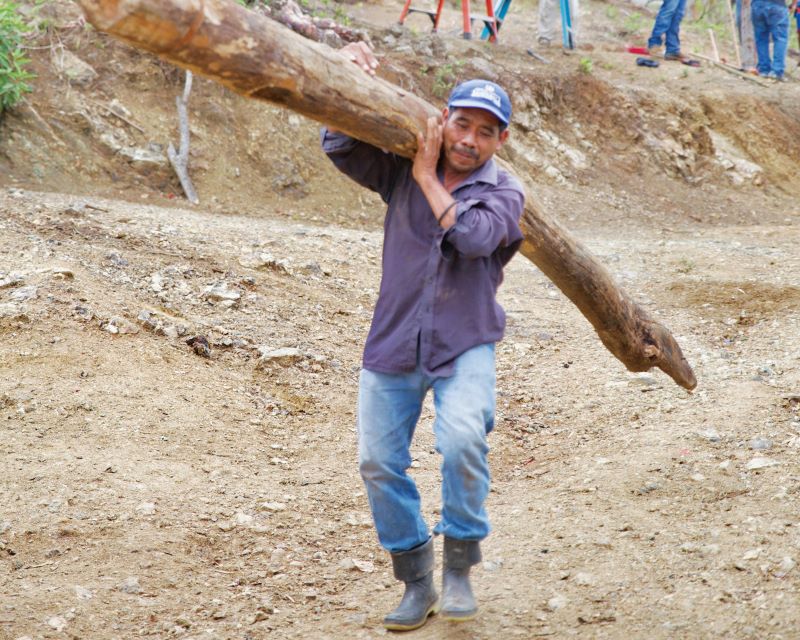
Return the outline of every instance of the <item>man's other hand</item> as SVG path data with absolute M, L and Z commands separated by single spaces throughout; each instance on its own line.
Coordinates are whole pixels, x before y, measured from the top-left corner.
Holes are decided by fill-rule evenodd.
M 364 42 L 359 41 L 348 44 L 338 51 L 350 61 L 358 65 L 371 76 L 375 76 L 379 63 L 372 49 Z

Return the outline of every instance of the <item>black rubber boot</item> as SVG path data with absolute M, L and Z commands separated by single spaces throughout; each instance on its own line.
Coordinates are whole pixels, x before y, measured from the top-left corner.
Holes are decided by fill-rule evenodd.
M 457 622 L 469 620 L 475 617 L 477 610 L 477 605 L 471 587 L 469 579 L 470 568 L 481 561 L 480 545 L 478 541 L 470 541 L 458 540 L 445 537 L 444 544 L 443 592 L 442 597 L 441 614 L 444 619 Z
M 428 617 L 438 611 L 438 598 L 433 581 L 434 556 L 433 551 L 433 540 L 431 537 L 426 543 L 408 551 L 392 555 L 394 576 L 405 583 L 405 591 L 402 599 L 397 608 L 386 616 L 383 623 L 386 629 L 396 631 L 404 631 L 416 629 L 424 625 Z

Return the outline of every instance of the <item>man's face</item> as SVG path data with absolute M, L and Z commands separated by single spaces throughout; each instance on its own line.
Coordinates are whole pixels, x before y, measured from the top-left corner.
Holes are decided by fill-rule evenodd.
M 442 114 L 445 121 L 443 132 L 443 147 L 445 161 L 451 170 L 461 173 L 470 173 L 490 159 L 508 138 L 508 129 L 501 130 L 500 121 L 491 113 L 482 108 L 455 108 L 450 114 L 446 108 Z

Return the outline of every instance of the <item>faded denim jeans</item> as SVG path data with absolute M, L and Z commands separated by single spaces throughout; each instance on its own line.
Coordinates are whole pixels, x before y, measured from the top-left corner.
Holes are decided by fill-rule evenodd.
M 469 349 L 455 360 L 453 375 L 445 378 L 425 376 L 418 363 L 416 371 L 402 374 L 384 374 L 365 369 L 361 370 L 358 405 L 359 469 L 365 485 L 380 543 L 391 553 L 406 551 L 424 543 L 431 536 L 420 511 L 420 496 L 415 482 L 407 473 L 412 461 L 409 450 L 425 397 L 429 389 L 433 390 L 436 416 L 433 427 L 437 451 L 442 457 L 442 500 L 441 519 L 435 528 L 435 533 L 462 540 L 481 540 L 489 534 L 490 526 L 484 506 L 490 483 L 487 436 L 494 426 L 495 398 L 495 344 L 489 343 Z
M 657 14 L 651 36 L 648 41 L 648 47 L 661 46 L 664 42 L 664 37 L 666 41 L 665 53 L 669 54 L 677 54 L 681 52 L 679 35 L 680 25 L 685 12 L 686 0 L 664 0 Z
M 788 45 L 789 19 L 788 9 L 782 4 L 778 4 L 767 0 L 754 0 L 751 6 L 751 10 L 758 62 L 757 67 L 759 74 L 763 76 L 772 75 L 781 78 L 784 74 L 787 49 Z M 770 39 L 773 45 L 772 56 L 770 56 Z

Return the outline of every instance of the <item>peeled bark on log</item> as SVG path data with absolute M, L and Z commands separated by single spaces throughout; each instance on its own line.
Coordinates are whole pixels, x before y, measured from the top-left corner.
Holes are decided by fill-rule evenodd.
M 382 79 L 371 77 L 329 47 L 305 39 L 277 23 L 228 0 L 77 0 L 92 25 L 138 48 L 147 50 L 170 62 L 221 83 L 240 94 L 278 104 L 376 146 L 412 158 L 416 150 L 416 133 L 425 130 L 427 117 L 441 113 L 433 105 Z M 520 225 L 525 237 L 521 252 L 557 285 L 593 325 L 604 345 L 631 371 L 645 371 L 658 366 L 678 384 L 691 391 L 696 385 L 696 378 L 671 333 L 639 307 L 616 284 L 606 269 L 570 234 L 541 211 L 529 193 Z

